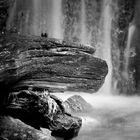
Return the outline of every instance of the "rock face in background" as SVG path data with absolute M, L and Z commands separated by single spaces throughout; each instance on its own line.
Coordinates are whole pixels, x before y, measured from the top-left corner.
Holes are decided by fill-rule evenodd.
M 64 32 L 64 39 L 68 41 L 81 42 L 86 44 L 90 44 L 92 46 L 97 46 L 98 42 L 98 35 L 100 31 L 99 30 L 101 14 L 102 10 L 102 6 L 103 0 L 74 0 L 76 1 L 70 0 L 62 0 L 62 11 L 64 15 L 65 18 L 64 23 L 65 27 Z M 82 7 L 83 6 L 85 7 Z
M 135 5 L 135 12 L 133 20 L 133 24 L 135 27 L 135 29 L 134 34 L 132 39 L 131 50 L 135 50 L 130 52 L 132 52 L 130 67 L 131 66 L 133 70 L 134 68 L 133 74 L 134 72 L 135 86 L 137 95 L 138 94 L 140 94 L 140 46 L 139 48 L 140 44 L 140 37 L 139 39 L 140 33 L 140 17 L 139 19 L 140 15 L 140 1 L 138 0 L 136 0 Z
M 71 91 L 95 92 L 101 87 L 104 82 L 105 77 L 108 71 L 106 62 L 100 59 L 96 58 L 92 56 L 95 50 L 93 47 L 80 45 L 69 43 L 67 43 L 52 39 L 44 38 L 29 36 L 22 36 L 14 34 L 10 35 L 6 34 L 1 37 L 0 44 L 1 44 L 0 53 L 0 70 L 1 80 L 0 78 L 1 88 L 3 85 L 12 88 L 8 90 L 15 90 L 24 89 L 30 87 L 35 88 L 46 89 L 52 92 Z
M 134 18 L 135 8 L 135 4 L 136 0 L 130 1 L 132 0 L 119 0 L 113 3 L 112 4 L 112 8 L 114 15 L 112 26 L 112 55 L 113 73 L 112 80 L 113 86 L 117 91 L 120 94 L 132 94 L 136 93 L 138 89 L 137 84 L 138 86 L 137 78 L 140 79 L 136 76 L 140 75 L 138 73 L 137 65 L 138 67 L 139 63 L 136 58 L 134 54 L 139 52 L 137 50 L 135 53 L 136 48 L 135 45 L 131 44 L 131 46 L 129 50 L 128 49 L 127 47 L 129 30 L 130 25 L 133 24 L 132 22 Z M 126 61 L 125 55 L 128 53 L 127 51 L 130 51 L 129 58 L 128 56 L 129 62 L 127 70 L 127 72 L 125 66 L 127 62 Z M 117 9 L 115 8 L 118 7 Z

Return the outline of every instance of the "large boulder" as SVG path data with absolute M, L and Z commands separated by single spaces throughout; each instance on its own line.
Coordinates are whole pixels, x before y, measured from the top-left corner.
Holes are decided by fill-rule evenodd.
M 52 135 L 58 136 L 67 139 L 77 136 L 83 121 L 79 118 L 73 116 L 66 112 L 64 107 L 62 101 L 53 95 L 45 94 L 45 91 L 53 92 L 76 91 L 91 92 L 95 92 L 101 87 L 104 82 L 105 77 L 108 71 L 108 68 L 106 62 L 100 59 L 93 57 L 95 50 L 92 46 L 86 46 L 69 42 L 62 41 L 54 39 L 50 39 L 45 37 L 29 36 L 25 36 L 17 34 L 9 33 L 0 35 L 0 88 L 2 92 L 0 95 L 0 107 L 1 111 L 4 115 L 8 115 L 19 119 L 25 123 L 39 130 L 41 127 L 49 129 L 52 133 Z
M 10 93 L 7 103 L 7 104 L 4 108 L 4 113 L 17 118 L 21 120 L 27 124 L 37 129 L 40 129 L 41 127 L 49 129 L 51 132 L 52 130 L 52 135 L 53 135 L 69 139 L 70 138 L 72 138 L 78 135 L 78 133 L 82 124 L 82 120 L 80 118 L 76 117 L 73 116 L 68 113 L 66 113 L 63 105 L 61 100 L 60 100 L 55 96 L 54 95 L 52 96 L 46 92 L 36 92 L 29 90 L 22 90 L 18 92 L 14 92 Z
M 48 89 L 52 92 L 69 91 L 95 92 L 101 87 L 104 82 L 105 77 L 108 71 L 107 65 L 105 61 L 98 58 L 93 57 L 95 50 L 93 47 L 81 45 L 76 44 L 63 41 L 57 41 L 59 40 L 38 37 L 32 36 L 23 36 L 15 34 L 6 34 L 1 36 L 0 43 L 0 87 L 10 87 L 13 90 L 25 89 L 27 87 L 31 87 L 43 89 Z
M 0 139 L 3 140 L 54 140 L 56 139 L 52 137 L 50 132 L 51 131 L 47 130 L 45 132 L 44 134 L 43 132 L 32 127 L 24 123 L 18 119 L 12 118 L 14 117 L 6 116 L 0 116 Z

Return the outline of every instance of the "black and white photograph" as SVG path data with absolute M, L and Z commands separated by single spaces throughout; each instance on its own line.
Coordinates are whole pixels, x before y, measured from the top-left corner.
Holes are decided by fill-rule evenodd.
M 0 140 L 140 140 L 140 0 L 0 0 Z

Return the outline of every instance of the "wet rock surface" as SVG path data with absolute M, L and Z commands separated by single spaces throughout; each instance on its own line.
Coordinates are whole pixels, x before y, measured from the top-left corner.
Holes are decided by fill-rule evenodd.
M 69 97 L 64 103 L 64 104 L 66 112 L 75 113 L 83 113 L 88 112 L 94 109 L 93 108 L 89 103 L 87 103 L 81 96 L 77 95 L 76 95 Z
M 0 43 L 0 87 L 2 91 L 0 109 L 1 107 L 1 114 L 11 116 L 19 119 L 28 125 L 32 126 L 36 130 L 42 127 L 50 130 L 52 135 L 62 137 L 66 139 L 72 138 L 78 135 L 78 133 L 82 124 L 82 119 L 73 116 L 66 111 L 62 101 L 55 96 L 49 94 L 49 92 L 80 91 L 91 92 L 95 92 L 101 87 L 104 82 L 105 77 L 108 71 L 108 68 L 106 62 L 100 59 L 93 57 L 95 50 L 93 47 L 80 45 L 73 43 L 54 39 L 50 39 L 45 37 L 29 36 L 25 36 L 11 33 L 1 34 Z M 7 123 L 5 127 L 8 127 Z
M 61 137 L 66 138 L 72 138 L 78 135 L 78 133 L 82 124 L 82 120 L 80 118 L 72 116 L 71 114 L 66 113 L 61 101 L 56 97 L 54 95 L 52 96 L 46 93 L 47 92 L 41 93 L 39 93 L 27 90 L 28 91 L 24 90 L 24 91 L 10 93 L 7 104 L 4 109 L 4 113 L 19 119 L 29 125 L 37 129 L 40 129 L 41 127 L 49 129 L 52 133 L 52 135 Z
M 12 90 L 26 89 L 24 88 L 31 86 L 35 88 L 50 89 L 48 90 L 52 92 L 71 91 L 95 92 L 100 88 L 104 82 L 105 77 L 108 71 L 108 68 L 106 62 L 98 58 L 92 57 L 95 50 L 93 47 L 74 44 L 75 43 L 66 43 L 65 41 L 61 41 L 53 39 L 44 38 L 32 36 L 23 36 L 14 34 L 6 35 L 1 36 L 0 45 L 1 45 L 0 50 L 0 76 L 1 74 L 0 83 L 8 87 L 12 87 Z

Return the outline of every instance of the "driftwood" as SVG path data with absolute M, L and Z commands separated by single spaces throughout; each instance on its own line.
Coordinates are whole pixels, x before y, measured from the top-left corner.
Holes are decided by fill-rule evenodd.
M 67 43 L 63 41 L 57 41 L 59 40 L 38 37 L 30 36 L 22 36 L 15 34 L 6 34 L 0 37 L 0 86 L 3 87 L 12 88 L 12 90 L 24 89 L 28 87 L 32 87 L 37 88 L 50 90 L 51 92 L 68 91 L 78 91 L 91 92 L 95 92 L 101 87 L 104 82 L 105 77 L 108 71 L 106 62 L 98 58 L 93 57 L 95 50 L 93 47 L 74 44 L 75 43 Z

